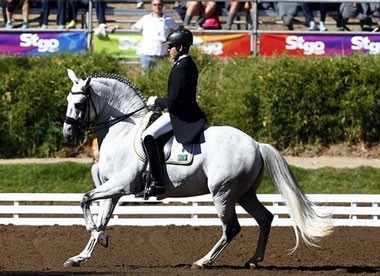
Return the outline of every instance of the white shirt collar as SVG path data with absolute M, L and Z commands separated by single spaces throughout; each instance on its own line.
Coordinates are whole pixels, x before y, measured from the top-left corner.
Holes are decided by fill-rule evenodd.
M 182 59 L 187 57 L 191 55 L 187 54 L 183 54 L 185 55 L 181 55 L 175 62 L 175 64 L 178 62 Z

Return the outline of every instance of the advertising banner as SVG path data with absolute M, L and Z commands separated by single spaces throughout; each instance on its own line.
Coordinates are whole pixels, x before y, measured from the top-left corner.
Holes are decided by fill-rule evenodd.
M 221 57 L 242 56 L 247 56 L 251 55 L 251 35 L 248 33 L 237 34 L 194 34 L 194 46 L 202 49 L 205 53 Z M 101 38 L 97 36 L 94 36 L 93 45 L 94 52 L 104 52 L 113 54 L 116 56 L 124 58 L 139 58 L 140 52 L 141 35 L 134 33 L 125 33 L 123 34 L 108 34 L 107 37 Z
M 196 34 L 194 37 L 194 46 L 195 46 L 201 49 L 207 54 L 214 55 L 220 57 L 245 56 L 251 55 L 251 36 L 249 33 L 227 34 L 218 34 L 212 33 L 210 34 Z
M 128 33 L 126 34 L 109 34 L 105 37 L 100 37 L 95 35 L 93 38 L 93 50 L 98 53 L 103 52 L 119 57 L 126 58 L 139 58 L 140 54 L 139 52 L 141 40 L 141 35 L 134 33 Z
M 286 55 L 297 56 L 339 55 L 343 56 L 355 53 L 372 54 L 376 54 L 380 53 L 380 34 L 348 34 L 344 33 L 340 34 L 329 34 L 325 33 L 321 34 L 274 34 L 266 33 L 260 35 L 260 56 L 266 56 L 286 54 Z
M 24 32 L 0 32 L 0 53 L 5 54 L 32 55 L 46 55 L 67 52 L 73 53 L 84 52 L 86 51 L 86 32 L 40 32 L 36 31 Z

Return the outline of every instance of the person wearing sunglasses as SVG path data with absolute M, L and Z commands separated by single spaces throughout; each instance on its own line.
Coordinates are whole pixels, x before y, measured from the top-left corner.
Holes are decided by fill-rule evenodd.
M 153 66 L 154 62 L 167 56 L 167 45 L 164 43 L 167 36 L 170 32 L 178 28 L 180 24 L 177 24 L 172 16 L 165 14 L 163 10 L 164 8 L 162 0 L 151 0 L 151 7 L 152 13 L 145 15 L 141 18 L 132 26 L 132 30 L 136 30 L 142 32 L 142 39 L 141 44 L 139 49 L 140 53 L 140 62 L 142 70 L 142 73 L 145 73 Z

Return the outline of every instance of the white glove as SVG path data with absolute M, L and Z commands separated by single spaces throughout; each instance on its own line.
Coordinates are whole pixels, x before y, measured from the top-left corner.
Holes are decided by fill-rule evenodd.
M 151 96 L 148 98 L 147 105 L 149 107 L 150 107 L 154 106 L 155 102 L 155 101 L 157 98 L 157 96 Z

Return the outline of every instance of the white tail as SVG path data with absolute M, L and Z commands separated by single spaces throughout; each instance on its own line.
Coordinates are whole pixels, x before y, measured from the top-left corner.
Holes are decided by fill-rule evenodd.
M 289 167 L 287 162 L 277 149 L 267 144 L 259 144 L 261 154 L 270 177 L 274 185 L 283 197 L 286 204 L 289 209 L 289 213 L 294 223 L 294 229 L 296 237 L 296 244 L 292 251 L 293 252 L 296 250 L 299 244 L 299 234 L 305 243 L 310 246 L 316 246 L 320 239 L 330 234 L 333 230 L 331 215 L 320 214 L 316 212 L 314 203 L 307 197 L 297 182 Z

